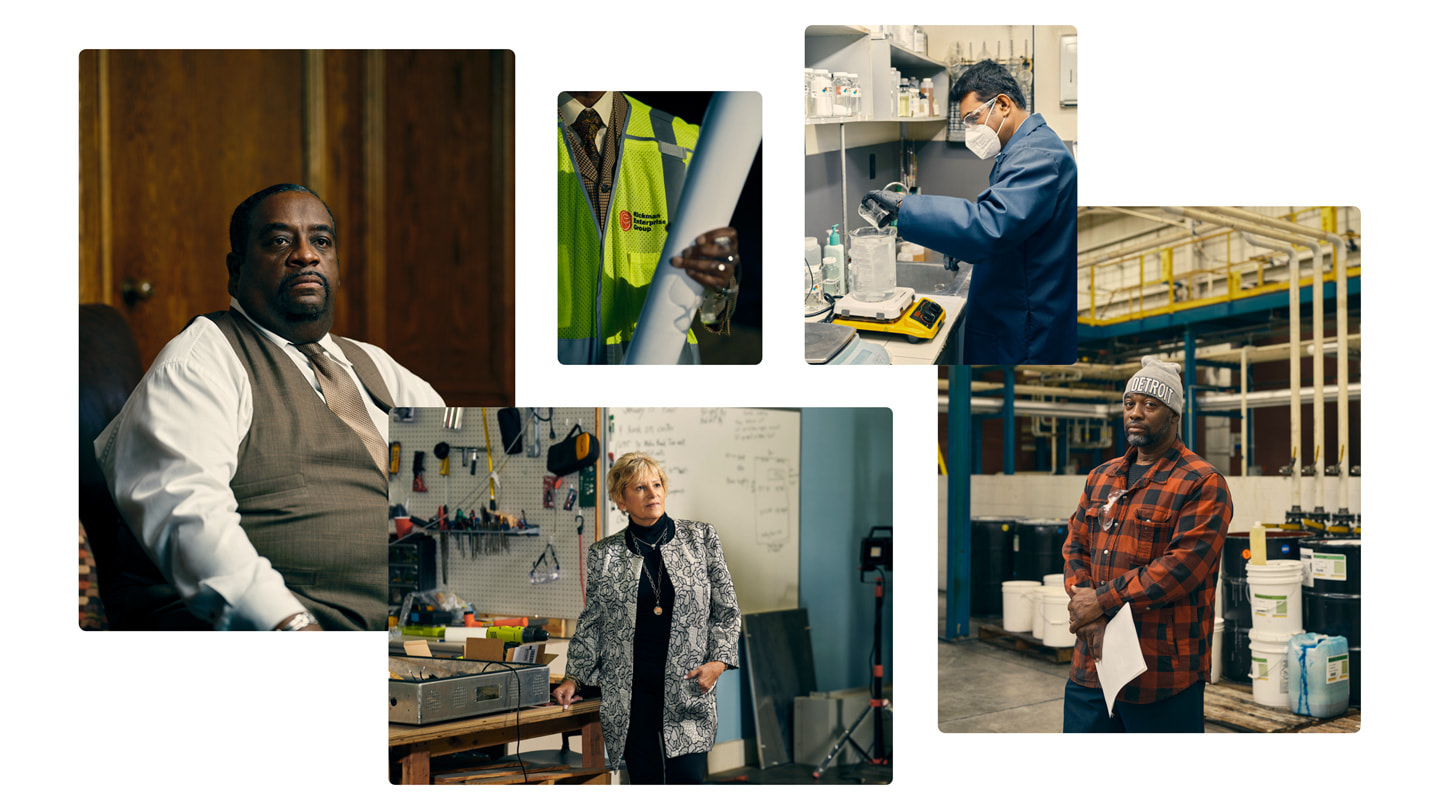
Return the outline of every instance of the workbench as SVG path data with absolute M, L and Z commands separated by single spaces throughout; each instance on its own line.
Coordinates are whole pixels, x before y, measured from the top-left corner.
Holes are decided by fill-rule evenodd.
M 960 333 L 955 331 L 964 315 L 967 304 L 972 266 L 963 262 L 958 274 L 941 273 L 934 264 L 902 262 L 897 262 L 897 279 L 900 286 L 909 286 L 915 290 L 916 298 L 927 298 L 939 304 L 945 311 L 944 321 L 935 338 L 912 343 L 903 335 L 872 331 L 860 330 L 856 338 L 883 346 L 890 356 L 892 365 L 918 364 L 923 365 L 956 364 L 960 362 Z M 948 278 L 952 280 L 946 285 L 946 294 L 926 290 L 935 290 L 936 284 L 925 282 Z M 807 322 L 821 322 L 828 313 L 806 318 Z
M 515 712 L 505 712 L 428 725 L 389 724 L 388 740 L 390 763 L 399 765 L 400 784 L 431 784 L 430 764 L 432 756 L 456 753 L 573 731 L 580 731 L 582 764 L 583 768 L 602 768 L 605 761 L 604 743 L 600 725 L 600 698 L 573 703 L 568 709 L 555 705 L 539 706 L 520 710 L 518 720 Z

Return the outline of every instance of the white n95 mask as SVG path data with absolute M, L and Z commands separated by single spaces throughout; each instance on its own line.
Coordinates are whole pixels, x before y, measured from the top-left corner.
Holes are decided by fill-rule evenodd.
M 988 127 L 988 117 L 994 106 L 986 115 L 986 121 L 966 128 L 965 133 L 965 144 L 979 159 L 989 159 L 994 157 L 1001 151 L 1002 145 L 996 131 Z M 994 105 L 994 99 L 987 103 Z M 1001 123 L 1003 127 L 1003 117 Z

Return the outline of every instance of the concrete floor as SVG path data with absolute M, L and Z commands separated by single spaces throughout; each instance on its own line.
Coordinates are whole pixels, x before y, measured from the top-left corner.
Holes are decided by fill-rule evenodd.
M 972 618 L 970 636 L 951 642 L 939 641 L 937 682 L 939 731 L 949 733 L 998 732 L 1060 733 L 1063 728 L 1063 695 L 1070 664 L 1049 663 L 1018 652 L 1002 649 L 978 640 L 975 629 L 977 622 Z M 939 592 L 937 634 L 944 638 L 945 593 Z M 1206 722 L 1206 732 L 1227 732 L 1232 730 Z M 997 618 L 986 622 L 999 623 Z

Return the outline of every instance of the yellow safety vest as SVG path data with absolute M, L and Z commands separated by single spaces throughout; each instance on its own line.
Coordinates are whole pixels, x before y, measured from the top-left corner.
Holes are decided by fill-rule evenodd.
M 558 122 L 558 353 L 561 363 L 621 363 L 632 337 L 662 251 L 700 128 L 625 96 L 629 107 L 615 163 L 613 185 L 605 223 L 600 223 L 572 158 L 563 120 Z M 693 330 L 687 334 L 687 352 L 694 356 L 696 340 Z

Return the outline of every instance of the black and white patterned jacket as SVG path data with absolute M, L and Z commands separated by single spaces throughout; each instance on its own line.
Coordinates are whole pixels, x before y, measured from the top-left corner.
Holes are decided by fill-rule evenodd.
M 717 722 L 715 690 L 701 695 L 697 679 L 684 680 L 685 673 L 709 661 L 720 661 L 730 668 L 738 668 L 741 613 L 716 530 L 709 524 L 676 519 L 674 538 L 660 548 L 667 576 L 674 586 L 675 594 L 667 662 L 662 730 L 665 757 L 709 751 L 715 741 Z M 623 530 L 593 544 L 587 552 L 586 604 L 568 646 L 566 676 L 581 684 L 598 685 L 602 691 L 601 724 L 606 746 L 613 758 L 624 753 L 630 715 L 636 606 L 642 558 L 626 548 Z

